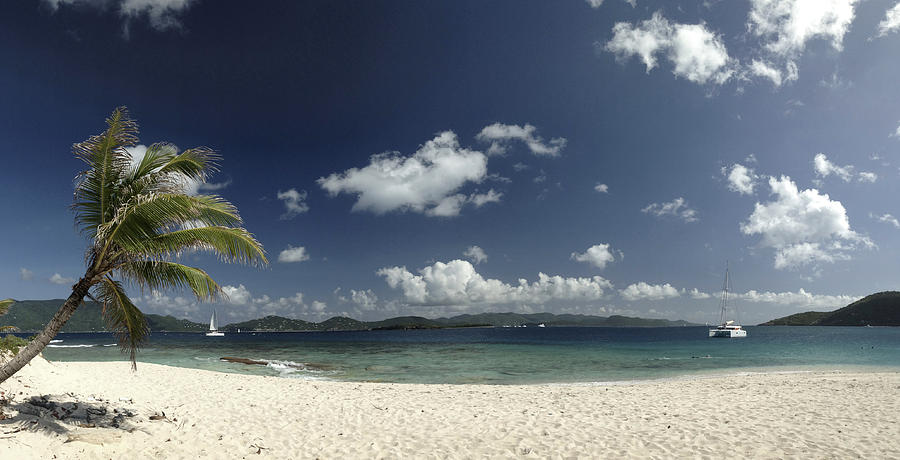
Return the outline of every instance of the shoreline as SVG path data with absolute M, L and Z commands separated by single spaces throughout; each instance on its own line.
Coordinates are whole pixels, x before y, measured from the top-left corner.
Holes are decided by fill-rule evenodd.
M 553 381 L 540 382 L 498 383 L 477 382 L 473 383 L 419 382 L 356 380 L 344 380 L 316 374 L 282 374 L 275 370 L 272 375 L 257 373 L 195 367 L 181 366 L 174 364 L 162 364 L 137 360 L 138 367 L 146 365 L 161 366 L 179 369 L 194 370 L 224 374 L 260 377 L 272 377 L 281 379 L 318 382 L 357 383 L 371 383 L 401 385 L 439 385 L 462 386 L 475 385 L 498 386 L 540 386 L 544 385 L 579 386 L 636 385 L 648 383 L 717 378 L 730 378 L 755 375 L 805 374 L 816 373 L 865 373 L 869 374 L 890 373 L 900 373 L 900 366 L 879 365 L 834 364 L 808 364 L 791 366 L 777 365 L 763 367 L 755 366 L 695 370 L 681 374 L 646 378 L 633 378 L 617 380 Z M 89 365 L 93 363 L 129 363 L 129 361 L 124 360 L 95 361 L 79 360 L 75 361 L 61 360 L 48 361 L 52 363 L 68 363 Z M 283 363 L 279 360 L 268 360 L 275 365 Z M 311 363 L 295 363 L 304 366 Z M 256 358 L 244 358 L 250 360 L 256 360 Z
M 535 384 L 523 385 L 367 383 L 292 379 L 227 373 L 143 363 L 132 373 L 127 362 L 50 362 L 39 358 L 0 386 L 4 398 L 13 397 L 0 408 L 8 417 L 0 423 L 0 457 L 23 458 L 111 458 L 241 458 L 249 455 L 278 458 L 440 457 L 449 458 L 496 457 L 719 457 L 724 450 L 737 457 L 895 457 L 900 455 L 900 372 L 867 372 L 819 371 L 738 375 L 644 381 L 628 384 Z M 76 410 L 70 415 L 58 409 L 75 405 L 96 415 L 89 423 Z

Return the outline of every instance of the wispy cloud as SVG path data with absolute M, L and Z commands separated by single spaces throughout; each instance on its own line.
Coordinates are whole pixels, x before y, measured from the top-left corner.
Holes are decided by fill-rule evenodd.
M 487 261 L 488 257 L 485 251 L 481 247 L 474 245 L 469 247 L 465 250 L 463 254 L 466 258 L 470 260 L 476 265 Z
M 149 25 L 157 31 L 176 30 L 182 30 L 181 16 L 197 1 L 193 0 L 42 0 L 54 11 L 63 8 L 89 8 L 106 11 L 113 11 L 124 20 L 123 31 L 127 39 L 129 34 L 131 22 L 143 19 L 147 20 Z
M 48 280 L 53 284 L 64 285 L 70 285 L 74 283 L 76 279 L 69 277 L 64 277 L 58 273 L 54 273 Z
M 279 218 L 283 220 L 290 220 L 303 213 L 308 212 L 310 208 L 306 202 L 307 195 L 307 191 L 298 191 L 293 188 L 283 192 L 279 191 L 277 194 L 277 199 L 283 201 L 285 206 L 285 212 Z
M 672 201 L 663 203 L 651 203 L 640 211 L 659 217 L 673 217 L 678 218 L 686 222 L 695 222 L 699 220 L 697 216 L 697 211 L 689 207 L 685 199 L 680 196 Z
M 491 144 L 487 152 L 490 155 L 506 153 L 509 142 L 515 140 L 523 142 L 533 154 L 541 156 L 558 156 L 567 143 L 567 139 L 562 137 L 552 138 L 548 142 L 536 134 L 537 128 L 527 123 L 523 126 L 499 123 L 495 123 L 483 128 L 476 138 L 477 140 Z

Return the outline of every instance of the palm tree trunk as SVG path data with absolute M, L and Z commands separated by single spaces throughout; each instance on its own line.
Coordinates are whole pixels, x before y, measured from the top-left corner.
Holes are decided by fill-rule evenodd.
M 45 327 L 28 345 L 23 348 L 8 362 L 0 368 L 0 384 L 12 376 L 28 363 L 44 349 L 74 313 L 87 294 L 92 284 L 91 277 L 87 276 L 78 281 L 73 287 L 72 293 Z

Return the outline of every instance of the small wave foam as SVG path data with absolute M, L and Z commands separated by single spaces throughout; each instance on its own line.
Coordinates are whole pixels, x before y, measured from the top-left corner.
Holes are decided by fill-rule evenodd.
M 102 346 L 104 347 L 112 347 L 118 345 L 114 343 L 112 344 L 106 344 Z
M 50 344 L 57 343 L 61 343 L 64 341 L 61 339 L 54 339 L 49 342 Z
M 266 367 L 277 371 L 280 377 L 298 378 L 307 379 L 321 379 L 324 377 L 314 374 L 323 374 L 322 370 L 311 368 L 304 364 L 286 360 L 260 360 L 266 362 Z
M 63 345 L 56 345 L 50 344 L 46 346 L 52 348 L 87 348 L 96 347 L 96 345 L 92 344 L 85 344 Z

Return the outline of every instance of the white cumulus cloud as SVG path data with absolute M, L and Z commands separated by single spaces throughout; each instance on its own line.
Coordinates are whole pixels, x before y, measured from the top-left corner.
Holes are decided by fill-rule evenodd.
M 302 262 L 310 259 L 310 257 L 306 250 L 306 248 L 302 246 L 294 247 L 289 245 L 287 249 L 283 250 L 279 254 L 278 261 L 285 263 Z
M 370 289 L 364 290 L 355 290 L 351 289 L 351 301 L 363 310 L 373 310 L 376 308 L 378 299 L 377 295 Z
M 753 195 L 758 177 L 755 173 L 753 169 L 749 168 L 738 163 L 732 166 L 730 170 L 723 168 L 723 172 L 727 177 L 729 190 L 742 194 Z
M 225 302 L 235 305 L 244 305 L 250 303 L 251 295 L 248 289 L 242 284 L 238 286 L 226 285 L 222 286 L 222 290 L 225 295 Z
M 708 299 L 712 297 L 710 294 L 700 291 L 696 288 L 694 288 L 687 292 L 687 294 L 693 299 Z
M 609 188 L 607 184 L 599 183 L 594 187 L 594 190 L 600 193 L 608 193 Z
M 747 71 L 752 75 L 768 78 L 777 87 L 787 82 L 797 80 L 799 73 L 795 61 L 801 56 L 809 41 L 816 39 L 830 40 L 833 49 L 838 51 L 842 50 L 843 37 L 849 29 L 855 14 L 854 9 L 859 0 L 751 0 L 751 9 L 748 15 L 747 28 L 761 40 L 766 60 L 754 59 Z
M 620 294 L 623 299 L 627 301 L 648 300 L 659 300 L 669 298 L 680 297 L 679 291 L 668 283 L 652 285 L 645 282 L 639 282 L 628 285 L 625 289 L 620 290 Z
M 464 251 L 463 255 L 470 260 L 476 265 L 487 261 L 488 257 L 485 251 L 481 247 L 474 245 L 469 247 Z
M 605 291 L 612 288 L 612 283 L 599 276 L 580 278 L 570 278 L 539 273 L 537 281 L 531 282 L 521 278 L 515 286 L 496 279 L 485 278 L 477 272 L 470 262 L 456 259 L 446 263 L 438 262 L 419 270 L 417 275 L 412 273 L 404 267 L 386 267 L 377 271 L 392 289 L 401 289 L 404 302 L 416 305 L 468 306 L 518 303 L 543 304 L 553 301 L 576 300 L 588 301 L 602 299 Z
M 885 36 L 889 33 L 900 30 L 900 2 L 899 2 L 887 11 L 885 17 L 878 25 L 879 36 Z
M 457 135 L 450 131 L 445 131 L 425 143 L 411 156 L 405 157 L 396 152 L 377 154 L 370 157 L 370 163 L 362 168 L 354 168 L 317 179 L 317 183 L 333 197 L 341 193 L 355 194 L 357 198 L 352 211 L 368 211 L 379 214 L 395 211 L 410 211 L 435 216 L 456 216 L 469 197 L 456 192 L 469 182 L 481 182 L 487 175 L 487 158 L 483 153 L 459 147 Z
M 660 217 L 665 217 L 669 216 L 678 218 L 688 222 L 693 222 L 698 221 L 697 211 L 689 207 L 685 199 L 680 197 L 670 202 L 660 203 L 651 203 L 640 211 Z
M 766 303 L 787 306 L 791 306 L 801 309 L 805 308 L 832 309 L 843 307 L 859 299 L 859 296 L 839 295 L 819 295 L 810 293 L 801 288 L 796 292 L 759 292 L 755 290 L 751 290 L 744 293 L 737 293 L 733 294 L 734 298 L 747 302 L 758 303 Z
M 649 73 L 658 64 L 657 57 L 661 55 L 674 65 L 673 74 L 699 84 L 722 84 L 729 80 L 734 74 L 736 62 L 728 54 L 724 44 L 718 36 L 706 28 L 705 24 L 687 24 L 671 23 L 657 11 L 651 18 L 636 24 L 625 22 L 616 23 L 612 29 L 613 37 L 605 46 L 606 50 L 615 54 L 618 59 L 627 59 L 633 56 L 639 57 Z
M 756 203 L 754 211 L 740 227 L 742 232 L 747 235 L 762 235 L 761 245 L 775 250 L 775 268 L 780 269 L 797 267 L 818 262 L 831 262 L 848 259 L 849 253 L 859 245 L 874 246 L 868 238 L 861 236 L 851 229 L 845 208 L 839 201 L 833 200 L 826 194 L 822 194 L 816 189 L 799 190 L 796 184 L 786 175 L 779 178 L 769 178 L 769 185 L 775 198 L 767 203 Z
M 547 156 L 558 156 L 567 143 L 566 139 L 561 137 L 553 138 L 548 142 L 536 134 L 536 128 L 528 123 L 523 126 L 499 123 L 495 123 L 483 128 L 476 137 L 479 141 L 491 143 L 487 154 L 502 154 L 506 152 L 509 142 L 515 140 L 523 142 L 533 154 Z
M 570 256 L 571 259 L 581 262 L 588 263 L 602 270 L 609 263 L 613 262 L 615 259 L 614 255 L 610 249 L 610 244 L 602 243 L 591 246 L 583 253 L 579 253 L 573 252 Z
M 855 14 L 854 10 L 857 0 L 751 0 L 751 10 L 748 17 L 748 26 L 753 33 L 765 40 L 765 47 L 773 53 L 783 56 L 796 56 L 802 53 L 808 41 L 818 38 L 830 40 L 834 50 L 841 50 L 844 36 L 849 29 Z

